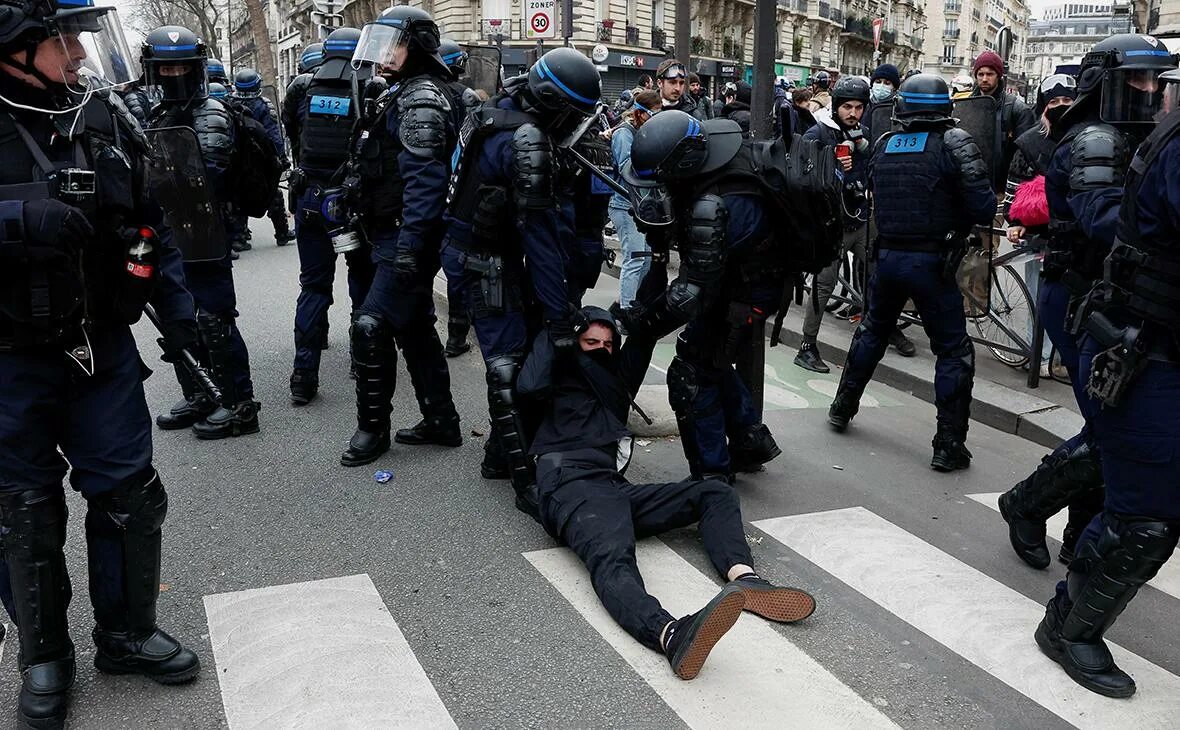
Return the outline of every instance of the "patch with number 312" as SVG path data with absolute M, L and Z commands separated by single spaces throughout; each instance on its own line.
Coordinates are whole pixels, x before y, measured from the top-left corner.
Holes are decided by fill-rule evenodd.
M 917 153 L 925 150 L 929 134 L 928 132 L 920 132 L 916 133 L 903 133 L 893 135 L 889 140 L 886 146 L 885 154 L 896 154 Z

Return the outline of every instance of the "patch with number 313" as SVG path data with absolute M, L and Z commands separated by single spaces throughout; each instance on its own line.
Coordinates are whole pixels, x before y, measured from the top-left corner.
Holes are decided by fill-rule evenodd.
M 928 132 L 919 132 L 915 133 L 903 133 L 893 135 L 889 140 L 886 146 L 885 154 L 901 154 L 922 152 L 925 150 L 929 134 Z

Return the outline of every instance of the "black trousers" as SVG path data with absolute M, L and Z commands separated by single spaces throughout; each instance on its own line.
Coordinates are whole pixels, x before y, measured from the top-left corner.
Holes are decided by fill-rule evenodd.
M 660 652 L 660 634 L 673 617 L 646 591 L 635 557 L 635 540 L 697 523 L 704 547 L 715 568 L 724 577 L 735 564 L 752 565 L 752 558 L 745 539 L 738 496 L 729 484 L 716 480 L 688 480 L 672 483 L 632 484 L 616 471 L 613 458 L 595 448 L 542 455 L 538 461 L 537 476 L 542 521 L 547 531 L 572 549 L 587 566 L 596 593 L 611 616 L 640 643 Z

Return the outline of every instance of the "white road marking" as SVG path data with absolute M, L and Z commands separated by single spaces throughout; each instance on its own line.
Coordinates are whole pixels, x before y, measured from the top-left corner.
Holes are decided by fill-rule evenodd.
M 1180 713 L 1180 677 L 1110 642 L 1117 663 L 1137 680 L 1140 689 L 1132 700 L 1114 700 L 1091 693 L 1073 682 L 1060 668 L 1040 652 L 1032 635 L 1044 612 L 1044 607 L 862 507 L 761 520 L 754 525 L 911 625 L 1078 728 L 1173 728 Z
M 227 722 L 233 730 L 252 728 L 455 728 L 456 726 L 367 574 L 206 596 L 204 600 Z
M 528 553 L 524 555 L 687 724 L 696 728 L 887 728 L 898 726 L 760 618 L 746 613 L 713 650 L 701 674 L 693 681 L 685 682 L 673 675 L 666 657 L 639 644 L 610 618 L 594 592 L 585 568 L 570 550 L 559 548 Z M 720 588 L 659 540 L 645 540 L 637 545 L 637 558 L 647 588 L 676 617 L 700 610 Z M 790 630 L 808 631 L 806 620 Z

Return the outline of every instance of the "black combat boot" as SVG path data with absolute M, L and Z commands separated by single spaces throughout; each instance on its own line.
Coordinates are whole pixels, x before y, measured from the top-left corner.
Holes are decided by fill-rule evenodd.
M 941 472 L 948 472 L 969 468 L 972 455 L 964 443 L 964 436 L 951 427 L 940 425 L 932 442 L 933 452 L 931 467 L 935 470 Z
M 1035 638 L 1042 651 L 1061 666 L 1074 681 L 1089 690 L 1108 697 L 1125 698 L 1132 696 L 1137 689 L 1134 680 L 1116 665 L 1103 637 L 1142 585 L 1152 579 L 1175 550 L 1180 533 L 1174 523 L 1147 520 L 1131 522 L 1106 515 L 1098 538 L 1080 545 L 1063 586 L 1059 583 L 1057 595 L 1048 603 L 1045 617 L 1035 632 Z
M 398 443 L 409 445 L 427 445 L 432 444 L 453 447 L 460 447 L 463 443 L 458 416 L 452 417 L 439 417 L 425 418 L 413 427 L 400 429 L 396 432 L 394 440 Z
M 150 470 L 90 500 L 86 520 L 91 597 L 96 621 L 92 636 L 97 649 L 94 661 L 96 669 L 107 674 L 140 674 L 162 684 L 176 684 L 192 680 L 200 671 L 199 658 L 156 625 L 156 607 L 160 582 L 161 527 L 167 511 L 167 498 L 163 485 L 154 470 Z
M 198 388 L 187 368 L 176 364 L 175 371 L 182 390 L 183 398 L 170 408 L 168 413 L 157 416 L 156 423 L 162 430 L 176 430 L 188 428 L 205 418 L 216 410 L 217 404 L 208 396 Z
M 204 420 L 193 425 L 192 429 L 197 438 L 204 440 L 215 440 L 257 433 L 260 429 L 258 416 L 261 406 L 259 402 L 249 399 L 238 402 L 230 408 L 222 406 Z
M 1088 506 L 1071 509 L 1071 525 L 1075 528 L 1071 537 L 1074 542 L 1095 514 L 1101 510 L 1102 480 L 1101 465 L 1097 450 L 1088 441 L 1074 446 L 1063 444 L 1044 458 L 1035 471 L 999 498 L 1000 513 L 1009 525 L 1010 541 L 1014 550 L 1020 558 L 1034 568 L 1041 569 L 1047 568 L 1051 561 L 1046 542 L 1046 520 L 1075 501 L 1082 500 Z
M 293 405 L 298 406 L 308 405 L 318 394 L 318 373 L 309 369 L 300 369 L 296 368 L 290 378 L 290 398 Z
M 276 245 L 280 247 L 286 246 L 296 239 L 296 235 L 288 228 L 281 230 L 276 230 L 275 235 Z
M 391 400 L 396 387 L 397 365 L 397 352 L 392 333 L 386 321 L 378 315 L 367 313 L 355 314 L 350 334 L 353 364 L 356 372 L 357 421 L 358 427 L 341 456 L 341 465 L 348 467 L 362 466 L 376 460 L 390 449 L 390 426 Z
M 767 463 L 781 454 L 781 449 L 775 441 L 768 427 L 763 424 L 756 424 L 741 434 L 730 443 L 729 448 L 731 468 L 733 472 L 753 473 L 761 470 L 763 464 Z
M 820 373 L 830 373 L 830 367 L 825 363 L 820 354 L 817 346 L 815 342 L 806 341 L 803 341 L 797 354 L 794 359 L 794 364 L 809 371 Z
M 859 399 L 848 392 L 838 391 L 829 409 L 828 422 L 836 433 L 844 432 L 852 419 L 859 410 Z
M 11 583 L 14 620 L 18 628 L 20 650 L 18 664 L 22 680 L 18 710 L 22 723 L 28 728 L 53 729 L 65 727 L 69 692 L 75 677 L 75 659 L 66 616 L 71 592 L 63 551 L 66 531 L 67 512 L 62 486 L 56 485 L 49 488 L 0 493 L 0 532 Z
M 481 465 L 481 476 L 486 479 L 502 480 L 510 478 L 511 474 L 506 455 L 500 442 L 500 438 L 494 425 L 490 429 L 484 445 L 484 455 Z
M 467 341 L 470 328 L 470 322 L 466 315 L 451 315 L 448 320 L 448 336 L 444 351 L 446 357 L 453 358 L 470 351 L 471 346 Z

